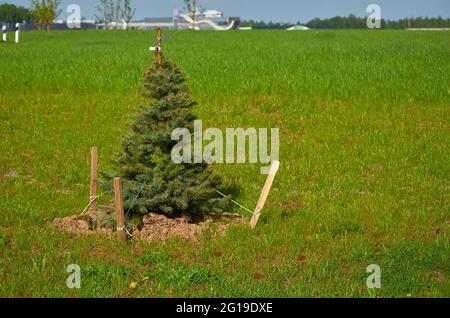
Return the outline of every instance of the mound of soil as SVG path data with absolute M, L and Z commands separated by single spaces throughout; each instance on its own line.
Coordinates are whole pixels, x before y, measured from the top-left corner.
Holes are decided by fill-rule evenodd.
M 207 231 L 213 235 L 225 235 L 228 227 L 234 225 L 246 223 L 244 218 L 238 214 L 234 213 L 229 213 L 211 214 L 205 217 L 204 221 L 192 223 L 186 217 L 170 218 L 163 215 L 152 213 L 143 216 L 141 223 L 135 229 L 128 229 L 131 233 L 133 240 L 140 241 L 164 242 L 171 237 L 178 237 L 191 240 L 198 242 L 202 234 Z M 101 224 L 99 216 L 94 211 L 80 216 L 71 216 L 63 218 L 57 218 L 52 222 L 56 227 L 72 233 L 81 235 L 104 234 L 111 236 L 115 234 L 114 230 L 110 228 L 99 226 Z
M 97 215 L 93 213 L 88 213 L 83 215 L 75 215 L 62 218 L 58 218 L 54 219 L 53 223 L 56 227 L 64 230 L 71 233 L 76 234 L 84 235 L 95 234 L 100 234 L 98 233 L 106 234 L 110 236 L 114 234 L 112 229 L 101 227 L 97 227 L 98 222 L 99 224 L 99 219 Z
M 242 218 L 239 214 L 223 213 L 219 216 L 215 215 L 202 222 L 194 223 L 190 223 L 187 218 L 169 218 L 163 215 L 150 213 L 143 217 L 142 222 L 142 227 L 132 233 L 137 240 L 156 241 L 165 241 L 167 238 L 175 236 L 196 241 L 204 231 L 210 231 L 214 234 L 225 235 L 227 229 L 230 225 L 243 222 Z

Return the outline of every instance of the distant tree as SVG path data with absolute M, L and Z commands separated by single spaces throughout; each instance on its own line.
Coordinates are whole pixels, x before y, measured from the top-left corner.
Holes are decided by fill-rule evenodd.
M 107 25 L 111 23 L 113 19 L 114 15 L 114 9 L 113 0 L 99 0 L 99 3 L 96 8 L 99 14 L 97 15 L 96 13 L 96 20 L 105 24 L 105 30 L 107 27 Z
M 123 7 L 121 10 L 121 15 L 123 19 L 124 19 L 126 24 L 125 28 L 127 31 L 129 22 L 132 20 L 135 14 L 135 9 L 131 7 L 131 0 L 124 0 Z
M 99 4 L 97 6 L 98 15 L 96 15 L 96 20 L 105 24 L 105 29 L 113 22 L 115 22 L 115 29 L 119 28 L 121 18 L 123 18 L 127 25 L 132 19 L 134 17 L 135 11 L 131 6 L 131 0 L 99 0 Z
M 113 6 L 113 17 L 115 24 L 115 28 L 118 29 L 119 27 L 121 15 L 122 7 L 122 0 L 115 0 L 115 2 Z
M 32 9 L 33 15 L 40 29 L 46 26 L 49 36 L 51 33 L 51 27 L 54 21 L 59 15 L 62 12 L 59 10 L 60 0 L 31 0 Z
M 185 6 L 186 11 L 187 9 L 188 14 L 191 18 L 193 22 L 192 23 L 192 28 L 195 32 L 195 23 L 197 11 L 197 0 L 184 0 Z

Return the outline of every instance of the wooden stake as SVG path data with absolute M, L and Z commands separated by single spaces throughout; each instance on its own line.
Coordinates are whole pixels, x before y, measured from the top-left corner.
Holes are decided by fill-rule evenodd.
M 92 147 L 91 150 L 91 164 L 90 185 L 90 191 L 89 202 L 92 202 L 89 207 L 89 211 L 95 211 L 96 209 L 96 201 L 95 196 L 96 198 L 97 183 L 96 185 L 97 172 L 98 158 L 97 147 Z
M 123 204 L 121 190 L 121 181 L 120 177 L 115 177 L 114 180 L 115 205 L 116 218 L 116 222 L 118 234 L 119 238 L 123 241 L 125 241 L 125 221 L 123 208 Z
M 264 186 L 261 193 L 259 200 L 255 209 L 252 217 L 250 221 L 250 225 L 252 229 L 254 229 L 257 223 L 262 210 L 269 193 L 276 174 L 278 170 L 280 163 L 279 161 L 274 161 L 271 166 L 269 172 L 269 173 Z
M 161 67 L 162 63 L 161 62 L 161 31 L 160 27 L 157 27 L 156 31 L 157 41 L 157 52 L 156 50 L 157 59 L 159 67 Z

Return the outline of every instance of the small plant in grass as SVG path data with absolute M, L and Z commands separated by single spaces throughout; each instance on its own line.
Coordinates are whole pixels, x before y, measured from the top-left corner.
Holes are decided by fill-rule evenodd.
M 0 232 L 0 247 L 4 246 L 5 244 L 6 246 L 6 239 Z
M 168 263 L 171 259 L 171 254 L 170 254 L 166 252 L 147 252 L 139 258 L 139 262 L 141 265 L 145 265 L 150 264 L 159 265 Z
M 190 108 L 195 105 L 190 96 L 183 75 L 177 66 L 161 55 L 161 63 L 155 62 L 149 65 L 144 76 L 144 87 L 143 94 L 151 101 L 149 105 L 141 107 L 131 126 L 131 130 L 122 140 L 122 150 L 115 159 L 113 171 L 103 174 L 103 184 L 106 189 L 111 189 L 113 178 L 119 176 L 122 180 L 122 193 L 125 209 L 133 214 L 143 215 L 152 212 L 173 216 L 186 215 L 190 217 L 198 218 L 208 212 L 221 212 L 229 199 L 216 197 L 213 188 L 221 184 L 221 179 L 212 174 L 211 167 L 204 163 L 174 163 L 171 158 L 172 147 L 178 142 L 171 139 L 172 132 L 177 128 L 186 128 L 193 133 L 193 122 L 195 118 L 190 112 Z
M 223 279 L 223 275 L 213 272 L 207 268 L 196 266 L 188 266 L 181 264 L 176 264 L 172 266 L 165 264 L 161 264 L 154 270 L 149 270 L 147 269 L 142 272 L 144 276 L 175 286 L 186 288 L 192 286 L 197 286 L 202 284 L 218 282 Z
M 131 271 L 127 266 L 120 264 L 115 265 L 105 263 L 93 262 L 81 266 L 81 276 L 82 278 L 83 290 L 89 291 L 89 293 L 95 297 L 110 297 L 113 293 L 114 288 L 122 287 L 126 286 L 126 283 L 130 277 L 134 277 Z

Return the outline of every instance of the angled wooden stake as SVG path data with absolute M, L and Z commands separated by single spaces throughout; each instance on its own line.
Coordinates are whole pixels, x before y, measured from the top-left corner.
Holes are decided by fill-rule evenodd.
M 159 67 L 161 67 L 162 63 L 161 62 L 161 31 L 160 27 L 157 27 L 156 31 L 157 41 L 157 52 L 156 50 L 157 59 Z
M 95 211 L 96 209 L 96 195 L 97 183 L 96 185 L 97 172 L 98 158 L 97 147 L 92 147 L 91 150 L 91 162 L 90 183 L 90 193 L 89 200 L 90 204 L 89 211 Z
M 259 200 L 255 209 L 252 217 L 250 221 L 250 225 L 252 229 L 254 229 L 257 223 L 262 210 L 269 193 L 276 174 L 278 170 L 280 163 L 281 162 L 274 160 L 270 168 L 269 173 L 264 186 L 261 193 Z
M 119 238 L 123 241 L 125 241 L 126 236 L 125 235 L 125 221 L 124 214 L 122 197 L 121 190 L 121 181 L 120 177 L 115 177 L 114 180 L 115 205 L 116 218 L 116 222 L 118 234 Z

